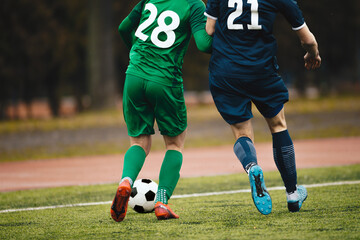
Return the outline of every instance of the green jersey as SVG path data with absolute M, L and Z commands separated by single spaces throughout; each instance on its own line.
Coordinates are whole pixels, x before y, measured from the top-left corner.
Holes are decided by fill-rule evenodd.
M 201 0 L 142 0 L 132 11 L 129 16 L 132 24 L 136 26 L 133 44 L 130 51 L 130 62 L 126 73 L 140 77 L 169 86 L 182 86 L 182 71 L 183 59 L 189 44 L 189 40 L 194 33 L 205 28 L 206 18 L 204 14 L 205 6 Z

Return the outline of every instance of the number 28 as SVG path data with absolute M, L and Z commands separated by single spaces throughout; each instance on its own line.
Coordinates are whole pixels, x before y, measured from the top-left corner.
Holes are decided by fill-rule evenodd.
M 180 19 L 178 15 L 174 12 L 170 10 L 168 10 L 161 13 L 157 20 L 158 27 L 154 28 L 150 37 L 151 41 L 152 43 L 161 48 L 167 48 L 172 46 L 176 39 L 175 31 L 180 24 Z M 150 11 L 150 16 L 142 23 L 139 26 L 134 35 L 145 42 L 149 37 L 142 32 L 151 25 L 156 19 L 158 12 L 158 10 L 154 4 L 149 3 L 145 5 L 144 10 Z M 159 36 L 162 32 L 166 34 L 167 38 L 165 41 L 159 40 Z M 171 24 L 167 25 L 164 20 L 169 16 L 172 20 Z
M 244 28 L 243 24 L 238 24 L 234 23 L 235 19 L 242 15 L 243 11 L 243 0 L 229 0 L 228 3 L 228 7 L 230 8 L 234 8 L 236 3 L 236 10 L 229 15 L 227 22 L 227 26 L 229 30 L 240 30 L 244 29 Z M 251 4 L 251 24 L 247 24 L 247 28 L 250 30 L 260 30 L 263 28 L 262 27 L 259 23 L 258 2 L 258 0 L 247 0 L 248 3 Z

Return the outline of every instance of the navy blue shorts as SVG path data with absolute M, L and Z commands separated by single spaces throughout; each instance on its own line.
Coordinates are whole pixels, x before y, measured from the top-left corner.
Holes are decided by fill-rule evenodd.
M 289 99 L 288 91 L 281 77 L 277 74 L 266 78 L 250 79 L 244 79 L 225 77 L 210 73 L 209 82 L 210 90 L 216 106 L 219 112 L 225 121 L 230 124 L 234 124 L 246 121 L 252 118 L 253 116 L 251 108 L 251 103 L 254 103 L 261 114 L 266 118 L 270 118 L 274 117 L 282 110 L 283 106 Z

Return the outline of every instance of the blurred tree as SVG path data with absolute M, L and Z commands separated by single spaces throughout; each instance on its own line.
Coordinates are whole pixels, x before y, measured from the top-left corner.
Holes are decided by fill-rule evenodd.
M 33 75 L 35 68 L 33 60 L 31 56 L 33 53 L 37 54 L 34 49 L 32 49 L 34 43 L 36 43 L 38 38 L 31 33 L 38 31 L 36 22 L 40 20 L 35 11 L 35 15 L 30 15 L 28 11 L 33 4 L 29 1 L 2 1 L 1 4 L 0 24 L 2 29 L 4 29 L 0 39 L 1 52 L 0 59 L 0 67 L 1 85 L 5 87 L 0 88 L 1 94 L 1 105 L 5 106 L 0 110 L 5 111 L 5 107 L 10 104 L 15 104 L 22 99 L 29 103 L 38 93 L 38 89 L 39 83 L 37 78 Z M 0 116 L 5 117 L 4 111 Z
M 114 43 L 115 62 L 116 66 L 115 70 L 118 77 L 117 86 L 118 84 L 118 93 L 122 93 L 123 86 L 125 79 L 125 73 L 128 65 L 129 59 L 129 50 L 123 42 L 119 35 L 117 30 L 119 25 L 130 12 L 133 8 L 138 2 L 138 0 L 130 0 L 125 2 L 123 1 L 114 1 L 113 7 L 114 13 L 114 18 L 112 26 L 114 33 Z
M 358 10 L 360 9 L 360 1 L 355 1 L 355 5 L 353 9 L 356 13 L 355 14 L 355 20 L 354 18 L 355 25 L 355 29 L 354 29 L 356 36 L 355 40 L 356 44 L 355 47 L 356 51 L 356 62 L 355 60 L 356 68 L 356 74 L 355 83 L 360 89 L 360 14 L 358 14 Z
M 114 68 L 113 41 L 113 33 L 116 29 L 112 28 L 112 0 L 105 0 L 101 1 L 95 0 L 88 0 L 89 12 L 89 22 L 88 26 L 89 30 L 88 47 L 88 72 L 90 84 L 91 107 L 95 109 L 114 107 L 116 103 L 117 97 L 115 84 L 116 80 Z
M 86 36 L 84 31 L 86 24 L 84 16 L 86 15 L 85 1 L 73 1 L 69 0 L 61 1 L 39 1 L 35 4 L 29 0 L 9 1 L 1 1 L 0 27 L 5 30 L 0 39 L 0 47 L 1 51 L 0 60 L 0 69 L 1 85 L 6 86 L 1 89 L 0 106 L 1 115 L 4 117 L 5 106 L 12 102 L 18 102 L 20 99 L 29 104 L 34 98 L 44 97 L 48 98 L 52 114 L 56 117 L 59 113 L 60 99 L 65 93 L 73 95 L 74 91 L 73 82 L 78 83 L 85 82 L 84 73 L 85 40 Z M 80 74 L 74 74 L 82 71 L 82 77 L 75 79 Z M 67 92 L 64 90 L 69 88 L 73 90 Z

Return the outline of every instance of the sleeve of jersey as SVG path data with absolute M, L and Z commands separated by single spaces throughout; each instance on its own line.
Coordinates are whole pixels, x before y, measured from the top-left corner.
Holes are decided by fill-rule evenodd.
M 212 19 L 217 20 L 219 13 L 219 0 L 208 0 L 206 6 L 205 16 Z
M 192 34 L 200 30 L 205 29 L 206 22 L 206 18 L 204 15 L 205 7 L 204 3 L 200 0 L 194 0 L 196 1 L 191 1 L 190 12 L 190 23 Z
M 129 17 L 129 16 L 122 21 L 118 28 L 118 31 L 121 37 L 128 48 L 131 49 L 134 39 L 134 32 L 132 23 Z
M 203 52 L 210 53 L 212 48 L 211 49 L 212 43 L 212 37 L 207 34 L 205 30 L 206 22 L 206 17 L 204 16 L 205 6 L 203 2 L 199 0 L 194 0 L 196 1 L 192 1 L 192 4 L 190 8 L 191 13 L 190 14 L 190 22 L 192 34 L 194 35 L 195 42 L 197 46 L 198 49 Z
M 279 0 L 279 9 L 280 11 L 291 25 L 293 30 L 299 30 L 305 26 L 306 24 L 302 13 L 298 5 L 296 0 Z
M 201 52 L 210 53 L 212 52 L 212 44 L 213 38 L 206 33 L 205 28 L 194 33 L 194 37 L 197 47 Z
M 135 38 L 134 33 L 139 24 L 142 10 L 144 4 L 144 0 L 141 0 L 135 7 L 131 12 L 121 23 L 118 28 L 118 31 L 120 35 L 129 49 L 130 49 L 133 43 Z

